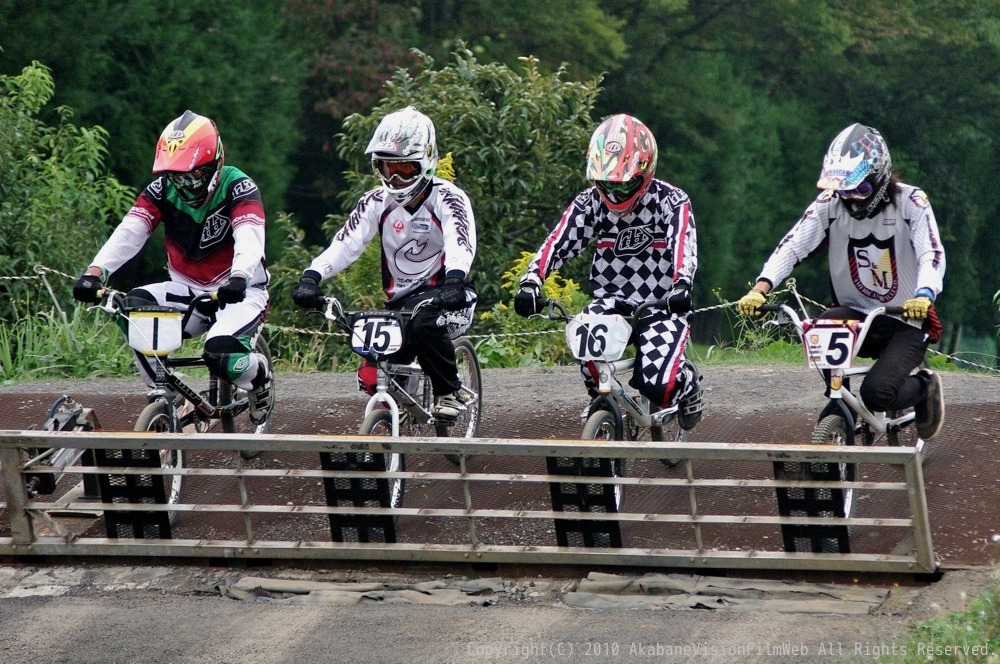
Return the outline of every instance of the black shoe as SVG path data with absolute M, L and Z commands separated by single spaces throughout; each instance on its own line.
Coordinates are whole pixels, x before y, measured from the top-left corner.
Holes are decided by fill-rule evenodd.
M 684 397 L 680 401 L 678 413 L 678 423 L 681 428 L 687 431 L 691 431 L 700 421 L 703 415 L 704 399 L 704 391 L 697 378 L 694 383 L 694 388 Z
M 249 407 L 249 417 L 251 421 L 256 427 L 265 424 L 269 417 L 272 410 L 274 401 L 273 384 L 273 377 L 267 376 L 263 381 L 261 385 L 253 389 L 248 393 Z
M 942 383 L 939 375 L 928 369 L 920 369 L 916 375 L 925 377 L 927 381 L 927 392 L 924 400 L 914 406 L 915 416 L 915 425 L 918 436 L 925 441 L 929 441 L 939 435 L 944 423 L 945 408 Z

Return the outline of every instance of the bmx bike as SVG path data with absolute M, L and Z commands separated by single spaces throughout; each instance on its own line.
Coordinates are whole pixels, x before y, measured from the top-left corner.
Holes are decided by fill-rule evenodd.
M 872 446 L 883 441 L 890 446 L 908 446 L 916 448 L 923 462 L 925 443 L 916 433 L 914 409 L 910 408 L 900 411 L 874 412 L 867 408 L 851 387 L 852 381 L 861 381 L 871 368 L 871 364 L 854 363 L 873 322 L 881 315 L 902 315 L 903 307 L 878 307 L 861 320 L 843 320 L 802 317 L 788 304 L 767 304 L 760 307 L 763 313 L 779 313 L 777 318 L 764 325 L 790 325 L 803 344 L 807 366 L 819 372 L 825 383 L 827 401 L 812 432 L 811 442 L 816 444 Z M 777 488 L 779 507 L 783 516 L 794 515 L 845 518 L 854 517 L 858 501 L 857 490 L 851 486 L 859 477 L 857 463 L 803 463 L 775 462 L 776 479 L 805 480 L 823 480 L 846 483 L 842 488 Z M 849 526 L 814 526 L 782 525 L 786 551 L 803 549 L 815 552 L 849 552 Z
M 351 350 L 375 366 L 377 377 L 374 390 L 366 404 L 358 435 L 463 437 L 472 439 L 478 435 L 482 409 L 482 374 L 476 350 L 468 337 L 453 339 L 461 388 L 459 395 L 466 408 L 457 418 L 436 418 L 432 411 L 434 398 L 430 379 L 416 362 L 396 362 L 391 358 L 404 347 L 408 325 L 415 314 L 427 306 L 440 309 L 439 325 L 445 326 L 454 316 L 463 316 L 462 312 L 441 310 L 434 299 L 422 300 L 409 311 L 383 310 L 346 311 L 336 297 L 324 297 L 325 306 L 324 317 L 349 335 Z M 405 455 L 398 453 L 348 454 L 341 461 L 348 468 L 380 469 L 389 472 L 405 472 Z M 393 478 L 385 483 L 385 493 L 379 500 L 387 507 L 400 507 L 406 484 L 402 478 Z M 462 462 L 457 455 L 445 455 L 457 465 Z
M 207 366 L 202 356 L 176 357 L 171 354 L 182 346 L 183 332 L 197 308 L 209 312 L 205 325 L 210 326 L 214 321 L 214 312 L 211 304 L 217 301 L 216 293 L 206 293 L 195 296 L 184 310 L 158 306 L 126 307 L 124 293 L 105 288 L 100 293 L 103 303 L 87 308 L 101 310 L 114 318 L 124 328 L 130 347 L 136 351 L 137 360 L 154 378 L 155 386 L 146 393 L 147 404 L 138 416 L 133 430 L 161 433 L 180 433 L 186 431 L 208 433 L 217 429 L 224 433 L 268 434 L 271 430 L 274 416 L 273 403 L 265 420 L 259 424 L 252 423 L 248 417 L 239 417 L 249 409 L 249 394 L 229 381 L 209 372 L 207 389 L 200 391 L 185 381 L 178 369 Z M 184 485 L 184 474 L 163 474 L 164 490 L 167 504 L 180 504 Z M 183 450 L 159 450 L 161 468 L 181 470 L 184 464 Z M 274 376 L 273 361 L 266 341 L 259 329 L 253 343 L 253 350 L 265 357 L 273 380 Z M 240 457 L 250 460 L 258 454 L 253 449 L 240 449 Z M 170 511 L 170 523 L 175 522 L 177 511 Z M 272 383 L 270 399 L 274 399 L 274 387 Z
M 566 307 L 556 300 L 547 299 L 541 304 L 547 308 L 541 316 L 566 323 L 566 341 L 573 356 L 585 364 L 596 382 L 597 395 L 581 414 L 583 439 L 614 441 L 643 439 L 647 434 L 652 441 L 682 442 L 687 440 L 689 432 L 679 426 L 679 404 L 655 411 L 646 397 L 627 391 L 620 377 L 634 370 L 635 358 L 623 358 L 631 338 L 633 328 L 648 309 L 668 309 L 667 300 L 652 301 L 641 304 L 629 320 L 619 314 L 581 313 L 571 317 Z M 611 477 L 624 477 L 626 473 L 626 459 L 574 459 L 579 475 L 599 474 Z M 624 484 L 614 484 L 612 506 L 615 511 L 621 510 L 624 499 Z M 679 459 L 660 459 L 670 468 L 679 463 Z

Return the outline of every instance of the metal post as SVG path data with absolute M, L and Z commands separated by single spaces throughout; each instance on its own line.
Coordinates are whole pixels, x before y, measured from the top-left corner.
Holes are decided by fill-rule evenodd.
M 924 567 L 926 572 L 933 573 L 937 568 L 937 563 L 934 557 L 928 509 L 922 473 L 923 454 L 917 450 L 903 468 L 906 479 L 907 490 L 913 527 L 913 532 L 917 563 Z
M 7 502 L 7 508 L 13 542 L 17 545 L 31 545 L 34 541 L 34 534 L 31 520 L 26 509 L 28 498 L 24 480 L 21 471 L 21 449 L 16 448 L 0 448 L 0 472 L 2 476 Z

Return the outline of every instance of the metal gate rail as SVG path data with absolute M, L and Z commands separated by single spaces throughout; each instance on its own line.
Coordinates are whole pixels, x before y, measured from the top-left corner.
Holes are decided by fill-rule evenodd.
M 937 568 L 932 545 L 919 453 L 911 448 L 846 447 L 806 444 L 767 444 L 635 442 L 499 439 L 385 438 L 374 436 L 270 435 L 248 438 L 239 434 L 161 434 L 113 432 L 0 431 L 0 464 L 5 502 L 0 502 L 0 555 L 207 557 L 235 559 L 329 559 L 395 561 L 588 564 L 650 567 L 814 570 L 913 573 L 933 573 Z M 458 455 L 463 463 L 453 472 L 326 470 L 315 468 L 247 468 L 234 453 L 231 468 L 188 467 L 178 470 L 73 465 L 74 475 L 147 475 L 184 474 L 187 483 L 202 478 L 234 478 L 240 486 L 240 502 L 226 504 L 182 503 L 174 505 L 83 501 L 72 496 L 52 502 L 29 498 L 25 490 L 24 449 L 48 447 L 123 450 L 233 451 L 251 445 L 256 451 L 328 454 L 403 453 L 409 466 L 422 455 Z M 246 483 L 277 478 L 310 482 L 338 479 L 382 480 L 400 478 L 411 484 L 458 483 L 461 507 L 429 505 L 393 508 L 322 503 L 264 504 L 246 492 Z M 392 542 L 267 539 L 256 536 L 251 520 L 258 515 L 316 515 L 349 518 L 431 519 L 459 524 L 462 542 L 422 541 Z M 482 506 L 482 486 L 510 486 L 509 494 L 539 485 L 587 488 L 623 486 L 627 496 L 643 491 L 662 504 L 660 491 L 684 492 L 684 511 L 643 510 L 607 511 L 561 511 L 554 509 L 508 509 Z M 858 553 L 792 553 L 755 546 L 748 550 L 729 550 L 706 542 L 706 528 L 770 527 L 775 530 L 788 524 L 850 527 L 877 531 L 887 550 Z M 540 541 L 513 544 L 484 542 L 482 521 L 606 525 L 618 528 L 682 528 L 694 532 L 693 545 L 671 549 L 671 541 L 656 541 L 654 546 L 553 546 Z M 237 536 L 221 540 L 215 532 L 181 538 L 83 537 L 60 526 L 60 517 L 100 514 L 107 510 L 119 515 L 161 513 L 243 515 L 244 530 Z M 467 472 L 465 456 L 524 458 L 538 464 L 538 457 L 569 459 L 682 459 L 683 476 L 600 477 L 533 472 L 519 473 Z M 778 515 L 775 488 L 850 488 L 873 496 L 872 504 L 886 505 L 893 494 L 901 497 L 899 514 L 845 518 Z M 833 482 L 771 479 L 760 472 L 774 462 L 858 464 L 888 469 L 890 481 Z M 771 512 L 755 514 L 707 514 L 699 512 L 699 498 L 715 490 L 770 493 Z M 731 477 L 700 477 L 700 462 L 724 462 Z M 6 520 L 10 536 L 2 536 Z M 777 546 L 781 537 L 768 539 Z

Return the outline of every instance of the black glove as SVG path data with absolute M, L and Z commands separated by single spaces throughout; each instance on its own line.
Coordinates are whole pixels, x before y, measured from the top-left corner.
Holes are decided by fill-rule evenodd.
M 293 289 L 291 295 L 295 304 L 303 308 L 312 309 L 318 309 L 323 307 L 324 301 L 324 294 L 319 285 L 322 276 L 317 272 L 313 270 L 305 270 L 297 285 Z
M 530 281 L 528 282 L 522 282 L 519 292 L 515 295 L 514 302 L 514 308 L 516 313 L 523 317 L 528 317 L 540 313 L 543 308 L 540 296 L 540 290 L 539 286 Z
M 685 314 L 691 311 L 692 307 L 691 291 L 691 287 L 686 281 L 677 281 L 668 295 L 667 300 L 667 307 L 670 312 L 674 314 Z
M 82 274 L 78 279 L 73 288 L 73 298 L 79 302 L 90 303 L 100 303 L 99 291 L 102 287 L 101 277 L 86 274 Z
M 465 308 L 468 304 L 464 280 L 466 276 L 461 270 L 453 270 L 448 272 L 444 282 L 439 293 L 438 298 L 441 308 L 447 310 L 460 310 Z
M 227 282 L 218 288 L 217 295 L 220 309 L 224 309 L 226 305 L 240 302 L 244 300 L 246 294 L 247 282 L 246 278 L 242 276 L 231 276 Z

